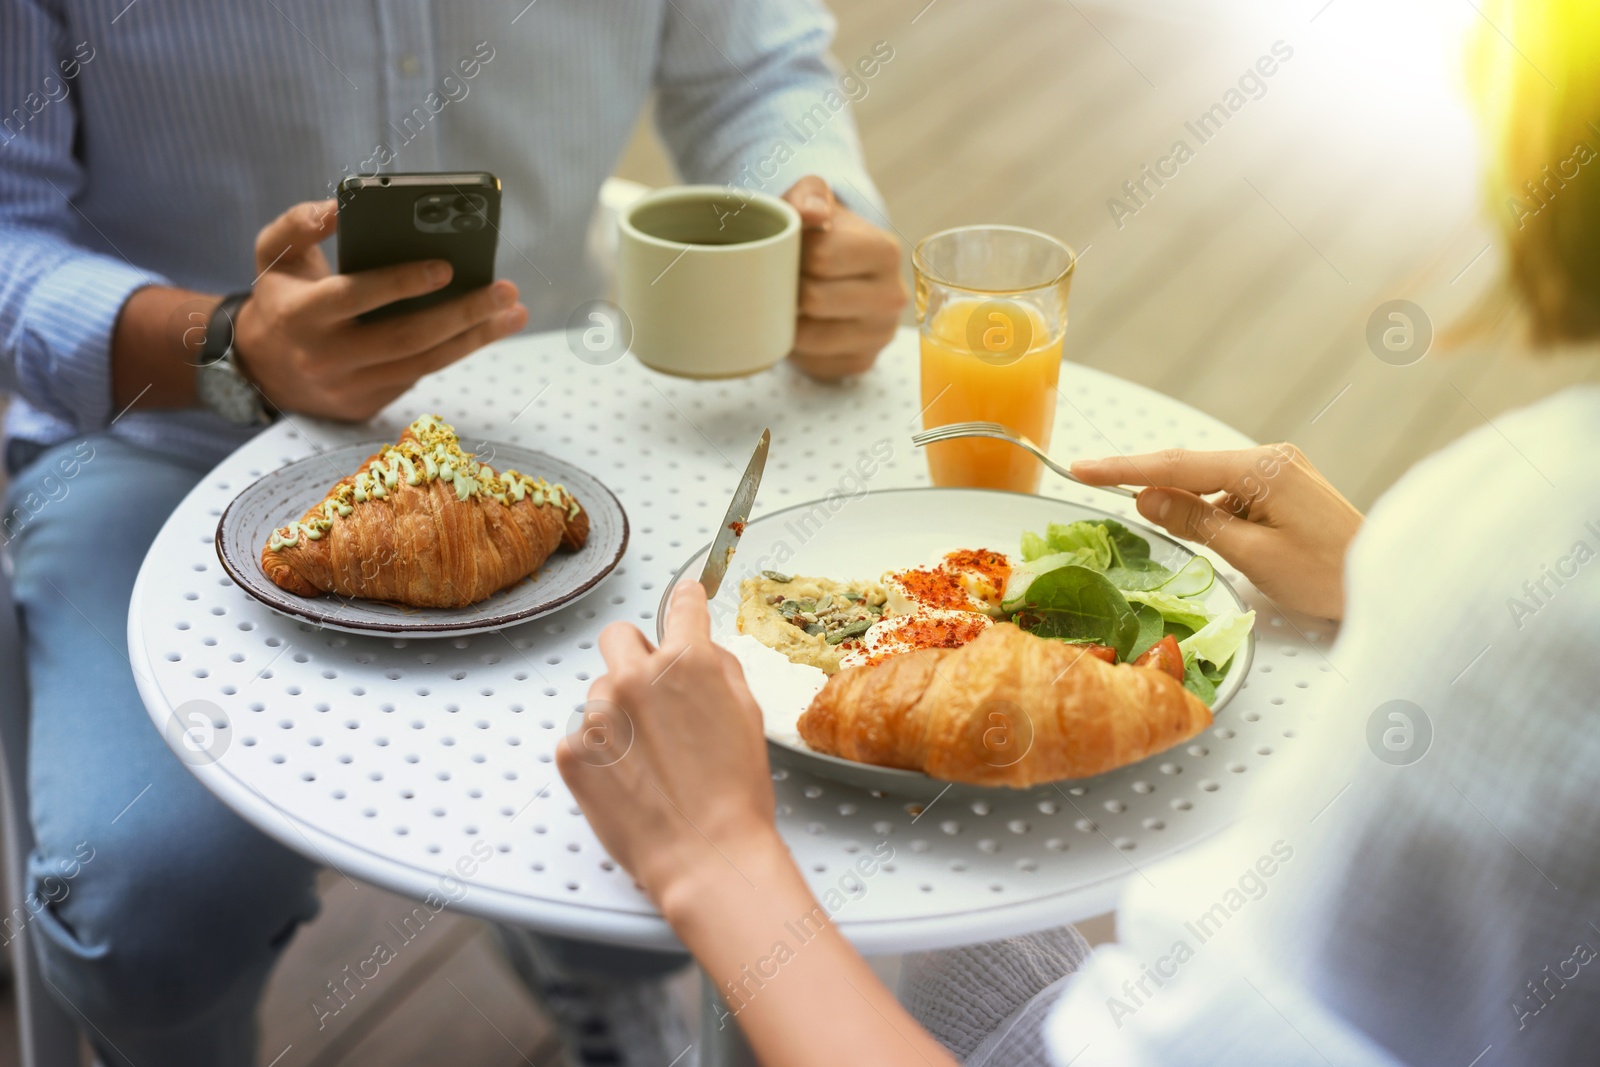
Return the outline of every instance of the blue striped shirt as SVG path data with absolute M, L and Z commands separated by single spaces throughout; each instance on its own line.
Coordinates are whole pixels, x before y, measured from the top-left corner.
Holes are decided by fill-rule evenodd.
M 117 314 L 132 291 L 152 283 L 222 293 L 251 284 L 256 231 L 294 202 L 327 197 L 345 174 L 399 171 L 489 170 L 504 183 L 499 272 L 519 284 L 534 328 L 559 327 L 573 308 L 607 288 L 586 240 L 599 186 L 615 165 L 650 94 L 663 138 L 684 178 L 781 192 L 807 173 L 820 173 L 858 211 L 878 201 L 863 165 L 847 102 L 864 92 L 856 64 L 843 72 L 828 56 L 834 22 L 819 0 L 462 0 L 373 0 L 364 4 L 307 0 L 0 0 L 0 388 L 14 394 L 7 434 L 45 443 L 104 428 L 137 444 L 219 459 L 250 434 L 203 410 L 113 412 L 108 347 Z

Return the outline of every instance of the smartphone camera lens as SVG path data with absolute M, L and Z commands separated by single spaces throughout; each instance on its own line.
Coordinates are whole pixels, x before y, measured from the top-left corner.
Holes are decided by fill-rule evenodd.
M 456 211 L 465 214 L 481 213 L 483 209 L 479 198 L 461 195 L 455 198 L 453 206 Z
M 451 224 L 454 229 L 461 232 L 469 232 L 481 230 L 485 224 L 485 219 L 481 214 L 474 213 L 457 215 L 451 220 Z
M 425 197 L 417 203 L 416 216 L 419 221 L 426 224 L 436 224 L 444 222 L 449 214 L 449 209 L 441 197 Z

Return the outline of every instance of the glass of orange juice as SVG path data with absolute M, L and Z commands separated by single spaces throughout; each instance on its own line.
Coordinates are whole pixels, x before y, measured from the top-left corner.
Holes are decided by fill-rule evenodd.
M 1076 258 L 1072 248 L 1043 233 L 1017 227 L 971 226 L 938 232 L 920 241 L 913 254 L 921 354 L 921 394 L 924 429 L 966 421 L 995 421 L 1047 449 L 1051 438 L 1066 325 L 1068 293 Z M 926 446 L 932 480 L 936 485 L 991 488 L 1037 493 L 1044 466 L 1024 450 L 1000 440 L 968 438 Z

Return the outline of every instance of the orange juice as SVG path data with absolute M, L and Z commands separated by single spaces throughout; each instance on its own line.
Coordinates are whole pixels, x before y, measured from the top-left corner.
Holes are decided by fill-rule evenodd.
M 1063 324 L 1053 328 L 1039 308 L 1019 300 L 957 298 L 931 313 L 921 332 L 921 393 L 924 428 L 975 420 L 998 422 L 1047 449 L 1051 438 L 1064 336 Z M 1029 493 L 1037 492 L 1044 466 L 1024 450 L 1001 440 L 963 439 L 926 446 L 931 476 L 935 485 L 992 488 Z

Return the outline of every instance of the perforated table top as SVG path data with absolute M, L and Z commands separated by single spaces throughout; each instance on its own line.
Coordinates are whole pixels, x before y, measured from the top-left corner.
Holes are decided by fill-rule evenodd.
M 170 746 L 214 793 L 262 830 L 318 862 L 419 899 L 434 893 L 466 912 L 596 940 L 650 947 L 675 947 L 671 931 L 599 845 L 556 772 L 552 751 L 603 665 L 594 641 L 605 623 L 624 618 L 653 633 L 653 613 L 672 571 L 710 540 L 759 431 L 770 424 L 774 445 L 754 515 L 824 495 L 839 486 L 869 443 L 887 436 L 893 452 L 871 478 L 871 489 L 927 484 L 926 460 L 908 442 L 918 414 L 916 334 L 904 329 L 873 372 L 846 386 L 820 386 L 785 367 L 741 381 L 693 382 L 656 375 L 629 358 L 600 367 L 577 360 L 559 332 L 499 344 L 418 385 L 373 425 L 352 428 L 298 418 L 270 427 L 211 472 L 172 514 L 146 557 L 130 604 L 129 647 L 141 695 Z M 837 906 L 834 919 L 863 951 L 890 953 L 968 943 L 1082 919 L 1112 907 L 1122 883 L 1144 865 L 1193 844 L 1229 823 L 1244 784 L 1296 738 L 1314 686 L 1327 684 L 1330 626 L 1283 616 L 1216 556 L 1212 559 L 1258 612 L 1257 647 L 1246 684 L 1209 730 L 1182 748 L 1079 785 L 1014 793 L 953 788 L 930 803 L 877 794 L 775 766 L 779 827 L 813 887 Z M 555 453 L 604 480 L 629 512 L 633 536 L 620 567 L 585 599 L 542 619 L 496 633 L 437 639 L 376 638 L 328 631 L 276 614 L 245 595 L 223 574 L 212 545 L 218 517 L 232 497 L 261 474 L 323 448 L 393 437 L 424 410 L 455 423 L 466 445 L 499 440 Z M 1052 453 L 1063 458 L 1170 447 L 1223 448 L 1249 444 L 1239 433 L 1170 398 L 1067 362 Z M 1042 492 L 1133 516 L 1132 503 L 1048 476 Z

